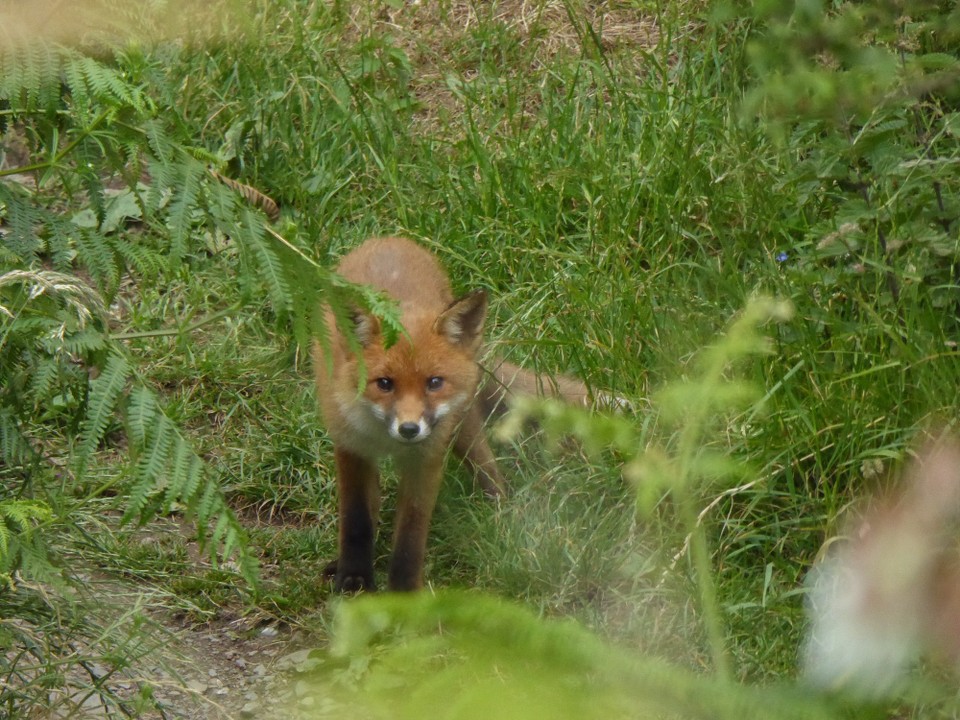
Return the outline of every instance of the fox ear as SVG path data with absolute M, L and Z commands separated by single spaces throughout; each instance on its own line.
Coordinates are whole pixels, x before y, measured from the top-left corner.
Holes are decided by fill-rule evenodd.
M 348 316 L 353 328 L 354 334 L 357 340 L 362 347 L 368 347 L 380 333 L 380 327 L 379 320 L 374 316 L 356 307 L 350 309 Z
M 461 345 L 473 351 L 479 348 L 487 309 L 487 296 L 485 290 L 478 290 L 468 294 L 453 302 L 436 320 L 434 326 L 434 331 L 444 336 L 450 342 L 455 345 Z

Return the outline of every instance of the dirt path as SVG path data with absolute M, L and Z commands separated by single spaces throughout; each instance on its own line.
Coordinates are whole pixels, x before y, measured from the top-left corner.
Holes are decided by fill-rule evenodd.
M 156 657 L 157 662 L 140 663 L 139 675 L 154 688 L 154 696 L 161 706 L 161 711 L 148 713 L 144 717 L 183 720 L 230 720 L 283 718 L 287 720 L 319 720 L 339 714 L 337 704 L 330 698 L 318 698 L 315 685 L 307 685 L 298 679 L 316 664 L 304 637 L 269 625 L 255 632 L 236 628 L 226 623 L 214 623 L 198 629 L 170 628 L 172 640 L 164 657 Z M 122 681 L 116 684 L 118 690 L 127 692 L 135 688 L 133 682 L 126 688 Z M 93 708 L 83 716 L 89 718 L 104 717 Z

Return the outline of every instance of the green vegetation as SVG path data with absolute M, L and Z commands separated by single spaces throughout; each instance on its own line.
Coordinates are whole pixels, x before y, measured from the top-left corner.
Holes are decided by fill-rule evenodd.
M 914 442 L 932 424 L 954 426 L 960 385 L 958 11 L 922 1 L 901 4 L 232 2 L 203 33 L 202 20 L 163 34 L 163 17 L 133 18 L 106 40 L 61 45 L 0 34 L 0 712 L 50 709 L 73 698 L 67 687 L 97 694 L 118 713 L 132 715 L 153 703 L 148 685 L 136 697 L 119 697 L 108 680 L 154 647 L 148 617 L 170 610 L 193 621 L 272 618 L 316 633 L 318 646 L 337 604 L 320 576 L 336 552 L 331 448 L 318 422 L 307 357 L 321 297 L 341 308 L 347 297 L 390 314 L 377 296 L 346 286 L 326 271 L 343 251 L 375 233 L 420 239 L 443 259 L 458 289 L 489 288 L 493 301 L 490 352 L 541 372 L 570 372 L 633 406 L 607 421 L 538 407 L 541 430 L 526 428 L 499 445 L 513 495 L 499 507 L 487 504 L 453 465 L 432 528 L 427 577 L 434 588 L 468 587 L 520 603 L 523 610 L 468 594 L 410 605 L 379 597 L 343 607 L 345 648 L 364 661 L 345 667 L 330 659 L 334 679 L 390 689 L 413 658 L 445 671 L 408 708 L 467 682 L 469 639 L 445 644 L 427 632 L 398 645 L 383 618 L 421 629 L 493 617 L 485 652 L 501 658 L 505 638 L 520 627 L 530 642 L 530 671 L 551 677 L 546 648 L 590 644 L 552 679 L 582 672 L 608 692 L 609 705 L 580 700 L 586 717 L 637 706 L 636 674 L 661 673 L 672 691 L 646 699 L 653 711 L 723 717 L 781 701 L 784 715 L 833 713 L 817 704 L 793 707 L 791 690 L 755 695 L 753 685 L 793 680 L 804 629 L 803 579 L 850 502 L 892 475 Z M 156 594 L 112 607 L 94 590 L 133 581 Z M 778 297 L 777 322 L 758 329 L 756 296 Z M 280 203 L 281 218 L 270 226 L 256 191 Z M 249 188 L 242 194 L 218 178 L 233 178 Z

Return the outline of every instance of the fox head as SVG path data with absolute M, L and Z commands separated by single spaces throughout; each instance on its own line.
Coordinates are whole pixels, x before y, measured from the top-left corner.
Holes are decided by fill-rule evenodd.
M 378 427 L 397 443 L 410 445 L 422 442 L 433 436 L 438 426 L 453 427 L 445 419 L 457 420 L 474 396 L 478 380 L 476 356 L 481 344 L 487 305 L 486 293 L 482 290 L 470 293 L 454 301 L 438 315 L 411 309 L 403 313 L 403 322 L 406 333 L 390 348 L 384 348 L 378 318 L 363 312 L 354 312 L 353 317 L 355 336 L 361 347 L 365 381 L 359 398 L 350 402 L 351 418 L 368 432 Z M 450 437 L 446 432 L 443 443 Z

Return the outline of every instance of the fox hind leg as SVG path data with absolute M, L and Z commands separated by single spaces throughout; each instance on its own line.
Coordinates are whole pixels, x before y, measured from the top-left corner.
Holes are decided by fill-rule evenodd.
M 394 539 L 388 577 L 388 589 L 392 591 L 407 591 L 420 589 L 423 584 L 423 571 L 429 527 L 443 475 L 443 455 L 439 454 L 435 457 L 418 458 L 397 462 L 400 477 Z
M 506 485 L 484 432 L 484 411 L 476 402 L 466 414 L 457 432 L 453 448 L 456 455 L 467 462 L 474 474 L 478 484 L 487 496 L 493 498 L 500 497 L 505 494 Z

